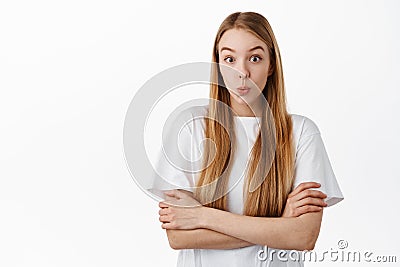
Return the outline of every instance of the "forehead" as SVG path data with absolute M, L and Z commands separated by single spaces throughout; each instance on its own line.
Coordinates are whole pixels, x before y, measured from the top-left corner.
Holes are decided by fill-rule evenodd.
M 220 40 L 218 47 L 218 51 L 221 51 L 221 48 L 226 47 L 232 48 L 234 50 L 238 53 L 242 52 L 246 52 L 253 47 L 260 46 L 264 48 L 264 51 L 267 51 L 267 47 L 265 43 L 253 34 L 245 30 L 239 29 L 230 29 L 223 34 Z M 228 50 L 223 50 L 226 51 Z

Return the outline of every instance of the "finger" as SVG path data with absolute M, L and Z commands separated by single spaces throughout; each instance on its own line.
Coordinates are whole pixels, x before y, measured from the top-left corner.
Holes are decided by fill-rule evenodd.
M 163 201 L 161 202 L 159 202 L 159 207 L 162 208 L 168 208 L 170 205 L 167 203 Z
M 160 216 L 159 217 L 159 221 L 165 223 L 170 222 L 170 218 L 169 220 L 168 216 L 164 215 Z
M 327 205 L 322 199 L 318 198 L 307 197 L 305 198 L 300 200 L 294 203 L 294 205 L 296 208 L 299 207 L 312 205 L 313 206 L 326 207 Z
M 174 189 L 172 190 L 168 190 L 164 191 L 164 194 L 168 196 L 177 198 L 178 196 L 178 190 Z
M 298 201 L 307 197 L 310 197 L 324 199 L 328 196 L 326 194 L 319 190 L 313 189 L 307 189 L 302 191 L 301 192 L 294 196 L 292 198 L 293 201 Z
M 159 207 L 162 208 L 169 208 L 174 207 L 178 207 L 180 206 L 176 203 L 177 201 L 177 199 L 173 198 L 174 199 L 165 200 L 159 203 Z
M 312 188 L 318 188 L 322 185 L 316 182 L 303 182 L 305 183 L 300 183 L 293 191 L 291 194 L 295 195 L 307 189 Z
M 172 202 L 175 201 L 180 199 L 174 196 L 170 196 L 166 195 L 165 197 L 165 201 L 169 201 Z
M 173 225 L 170 223 L 164 223 L 161 225 L 162 229 L 174 229 Z
M 159 210 L 159 215 L 167 215 L 168 213 L 168 208 L 163 208 Z
M 318 188 L 322 185 L 321 184 L 314 182 L 306 182 L 299 184 L 289 195 L 289 196 L 293 196 L 299 193 L 304 190 L 311 188 Z
M 168 205 L 168 207 L 175 206 L 179 206 L 178 202 L 179 200 L 178 198 L 174 197 L 166 196 L 163 202 L 165 204 L 163 205 Z
M 307 206 L 303 206 L 296 209 L 295 214 L 296 217 L 301 215 L 304 214 L 312 212 L 318 212 L 323 210 L 323 208 L 321 207 L 309 205 L 305 205 Z
M 176 206 L 176 204 L 179 199 L 175 198 L 176 197 L 165 196 L 163 200 L 160 202 L 159 203 L 159 207 L 161 208 L 165 208 L 173 206 Z
M 164 191 L 164 194 L 168 196 L 173 197 L 180 199 L 188 196 L 188 195 L 181 191 L 176 189 L 172 190 L 170 190 Z

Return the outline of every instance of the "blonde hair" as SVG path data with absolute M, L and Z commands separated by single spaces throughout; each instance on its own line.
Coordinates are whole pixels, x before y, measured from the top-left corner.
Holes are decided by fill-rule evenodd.
M 277 217 L 282 215 L 288 195 L 293 185 L 294 169 L 294 147 L 292 137 L 292 124 L 291 117 L 286 108 L 286 100 L 282 67 L 279 49 L 272 29 L 266 18 L 256 12 L 237 12 L 228 16 L 222 23 L 218 30 L 213 47 L 212 62 L 219 63 L 218 44 L 223 34 L 229 29 L 243 29 L 253 34 L 267 45 L 273 70 L 262 93 L 267 101 L 270 108 L 269 113 L 265 107 L 261 117 L 259 133 L 252 149 L 246 175 L 244 191 L 244 205 L 243 214 L 251 216 Z M 206 206 L 224 210 L 227 210 L 227 199 L 226 195 L 232 160 L 235 149 L 235 138 L 233 114 L 227 106 L 230 106 L 230 96 L 228 90 L 219 83 L 210 83 L 210 102 L 205 120 L 205 136 L 215 143 L 206 143 L 203 155 L 203 169 L 200 174 L 195 193 L 195 197 Z M 222 81 L 219 68 L 215 66 L 212 70 L 212 81 Z M 254 191 L 249 189 L 257 180 L 263 182 Z M 227 105 L 221 105 L 217 102 L 220 101 Z M 210 159 L 213 154 L 214 158 L 210 164 Z M 266 166 L 268 162 L 272 162 L 270 166 Z M 227 127 L 222 127 L 218 121 Z

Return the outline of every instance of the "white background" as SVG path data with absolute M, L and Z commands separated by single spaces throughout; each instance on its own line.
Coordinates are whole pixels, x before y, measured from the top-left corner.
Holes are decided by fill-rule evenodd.
M 139 3 L 132 1 L 2 1 L 0 7 L 0 266 L 175 266 L 177 253 L 168 246 L 167 238 L 158 221 L 158 204 L 138 188 L 127 170 L 123 154 L 122 135 L 125 113 L 136 91 L 152 76 L 172 66 L 195 61 L 210 61 L 212 46 L 217 29 L 224 18 L 235 11 L 255 11 L 264 15 L 272 26 L 280 47 L 286 84 L 289 112 L 307 116 L 315 121 L 320 129 L 334 170 L 345 197 L 341 203 L 325 210 L 321 231 L 315 251 L 337 249 L 338 240 L 343 239 L 349 242 L 348 251 L 372 251 L 376 255 L 396 255 L 400 262 L 399 245 L 398 188 L 400 184 L 398 169 L 400 97 L 399 89 L 400 45 L 399 17 L 400 5 L 398 1 L 316 1 L 143 1 Z M 324 261 L 322 266 L 343 266 L 343 262 Z M 367 266 L 392 266 L 396 264 L 371 264 Z

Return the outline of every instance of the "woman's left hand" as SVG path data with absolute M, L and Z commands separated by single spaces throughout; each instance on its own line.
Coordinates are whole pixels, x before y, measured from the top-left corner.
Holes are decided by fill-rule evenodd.
M 165 201 L 159 202 L 160 209 L 159 214 L 160 215 L 159 220 L 163 223 L 161 227 L 164 229 L 182 229 L 189 230 L 193 229 L 202 228 L 202 224 L 203 212 L 205 208 L 194 198 L 192 194 L 181 191 L 176 189 L 163 192 L 167 196 Z
M 319 188 L 321 185 L 315 182 L 305 182 L 297 186 L 288 196 L 282 217 L 297 217 L 303 214 L 311 212 L 320 212 L 328 204 L 323 200 L 328 196 L 322 192 L 318 190 L 314 190 L 313 188 Z

